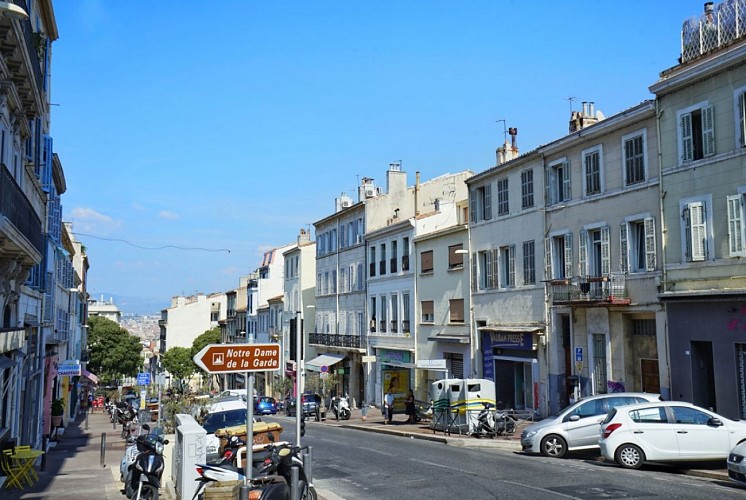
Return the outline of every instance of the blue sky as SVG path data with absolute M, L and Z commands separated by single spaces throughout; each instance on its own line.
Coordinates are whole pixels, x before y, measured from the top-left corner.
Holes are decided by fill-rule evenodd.
M 263 251 L 295 241 L 297 232 L 334 211 L 334 198 L 344 192 L 353 196 L 360 177 L 372 177 L 383 187 L 389 162 L 401 161 L 411 186 L 418 170 L 423 181 L 447 172 L 482 171 L 494 165 L 495 150 L 504 140 L 503 127 L 518 127 L 518 146 L 522 153 L 567 134 L 570 109 L 579 110 L 582 101 L 591 101 L 608 117 L 651 97 L 648 89 L 661 71 L 677 64 L 681 22 L 702 12 L 703 0 L 621 1 L 273 1 L 139 1 L 77 0 L 54 2 L 60 37 L 53 47 L 52 86 L 52 135 L 65 172 L 68 190 L 63 196 L 63 217 L 86 246 L 90 260 L 89 291 L 161 300 L 165 308 L 173 295 L 222 291 L 237 287 L 239 277 L 259 267 Z

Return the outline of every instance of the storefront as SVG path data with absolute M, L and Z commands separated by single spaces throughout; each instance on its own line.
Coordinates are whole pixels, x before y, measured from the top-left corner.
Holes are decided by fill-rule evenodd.
M 479 327 L 483 356 L 483 378 L 495 381 L 496 401 L 501 402 L 505 408 L 538 410 L 539 396 L 539 369 L 537 348 L 540 329 L 533 327 Z
M 377 348 L 377 363 L 378 369 L 376 375 L 376 401 L 379 405 L 383 400 L 383 395 L 387 390 L 391 389 L 395 398 L 400 404 L 395 403 L 395 409 L 399 406 L 403 407 L 403 402 L 414 382 L 414 375 L 413 352 L 406 350 L 400 350 Z

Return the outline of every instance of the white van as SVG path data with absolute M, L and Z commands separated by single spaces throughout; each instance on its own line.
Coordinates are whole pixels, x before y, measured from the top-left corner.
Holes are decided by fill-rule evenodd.
M 206 407 L 207 413 L 202 423 L 207 433 L 206 438 L 206 459 L 208 463 L 217 460 L 219 456 L 220 439 L 213 434 L 218 429 L 240 425 L 246 425 L 247 419 L 247 407 L 245 402 L 241 399 L 232 399 L 211 404 Z M 259 421 L 256 417 L 253 422 Z

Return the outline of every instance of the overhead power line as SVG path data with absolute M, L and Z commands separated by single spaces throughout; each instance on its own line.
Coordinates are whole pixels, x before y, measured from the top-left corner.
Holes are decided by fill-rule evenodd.
M 147 250 L 160 250 L 170 248 L 181 250 L 195 250 L 209 252 L 225 252 L 230 253 L 230 249 L 223 248 L 215 249 L 200 247 L 190 247 L 175 245 L 149 246 L 139 245 L 124 239 L 116 238 L 110 238 L 75 232 L 76 235 L 100 240 L 121 242 L 136 248 Z

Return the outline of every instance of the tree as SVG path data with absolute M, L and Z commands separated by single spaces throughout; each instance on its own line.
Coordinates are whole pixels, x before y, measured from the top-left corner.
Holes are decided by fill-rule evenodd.
M 217 344 L 221 342 L 221 335 L 219 327 L 215 327 L 198 336 L 193 342 L 191 349 L 191 357 L 194 358 L 194 356 L 206 346 L 212 344 Z M 202 373 L 203 377 L 207 376 L 209 381 L 208 388 L 212 388 L 213 384 L 219 386 L 219 375 L 210 375 Z M 197 367 L 195 366 L 195 372 Z
M 97 374 L 103 383 L 111 383 L 122 376 L 135 376 L 143 365 L 141 354 L 142 346 L 138 337 L 131 334 L 114 321 L 100 316 L 93 316 L 88 319 L 88 332 L 87 347 L 90 353 L 89 360 L 87 366 L 90 371 Z
M 178 380 L 181 390 L 185 387 L 189 378 L 194 374 L 197 368 L 193 361 L 191 354 L 191 349 L 183 347 L 172 347 L 165 352 L 162 357 L 163 366 L 172 376 Z

